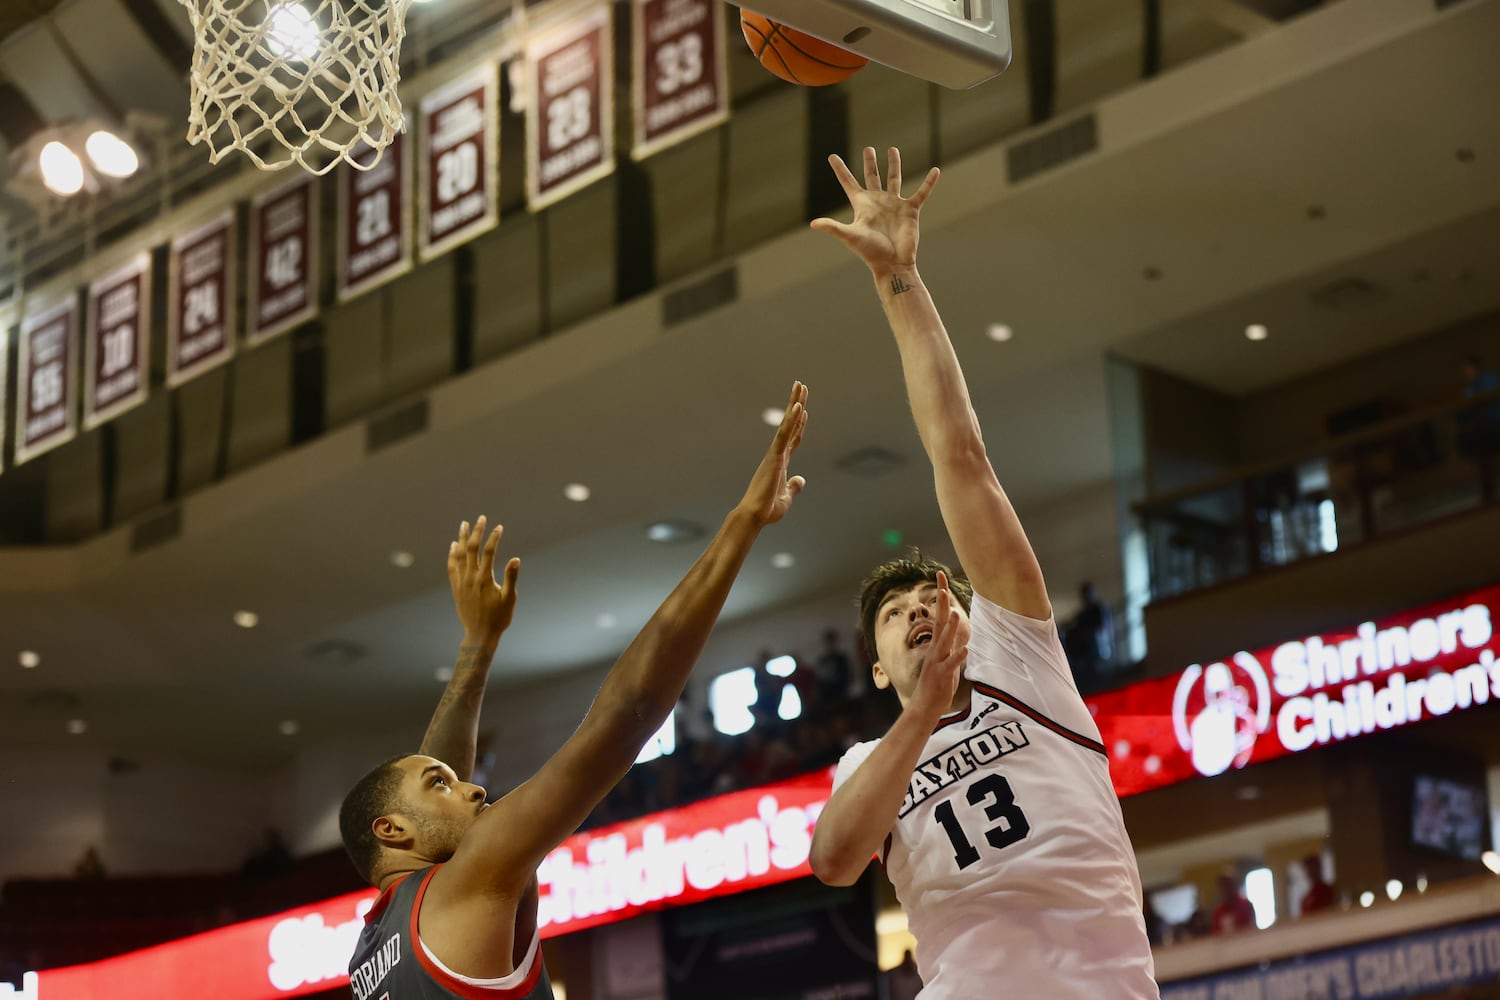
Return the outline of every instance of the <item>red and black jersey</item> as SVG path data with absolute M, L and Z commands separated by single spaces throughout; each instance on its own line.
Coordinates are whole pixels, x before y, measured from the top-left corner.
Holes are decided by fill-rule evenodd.
M 418 917 L 422 899 L 430 880 L 440 865 L 402 876 L 383 892 L 368 915 L 349 969 L 351 989 L 356 1000 L 445 1000 L 452 997 L 467 1000 L 555 1000 L 540 952 L 540 942 L 534 921 L 524 957 L 510 975 L 497 979 L 475 979 L 448 970 L 425 946 L 418 935 Z

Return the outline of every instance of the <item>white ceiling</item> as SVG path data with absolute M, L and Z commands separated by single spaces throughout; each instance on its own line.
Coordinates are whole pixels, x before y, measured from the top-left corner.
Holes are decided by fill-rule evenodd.
M 497 686 L 609 660 L 671 587 L 698 549 L 649 544 L 640 527 L 659 517 L 691 518 L 711 528 L 735 500 L 771 432 L 757 418 L 797 377 L 811 384 L 811 427 L 796 466 L 810 484 L 788 521 L 767 533 L 725 612 L 739 618 L 847 588 L 883 553 L 879 533 L 896 526 L 917 542 L 941 538 L 928 476 L 906 409 L 894 353 L 863 269 L 823 236 L 798 231 L 741 258 L 739 302 L 663 332 L 654 295 L 539 343 L 433 391 L 429 432 L 366 458 L 360 425 L 337 432 L 185 500 L 183 537 L 131 559 L 121 531 L 73 550 L 0 555 L 0 747 L 39 751 L 64 743 L 63 720 L 87 717 L 86 742 L 115 751 L 151 750 L 260 765 L 284 758 L 303 740 L 329 739 L 424 707 L 436 692 L 432 669 L 449 658 L 456 636 L 440 565 L 457 520 L 485 511 L 509 526 L 503 551 L 524 556 L 522 603 Z M 1475 39 L 1500 36 L 1500 1 L 1483 0 L 1316 71 L 1301 72 L 1160 135 L 1110 133 L 1153 108 L 1187 100 L 1215 59 L 1168 76 L 1100 106 L 1105 152 L 1009 190 L 999 147 L 949 166 L 928 213 L 922 264 L 965 362 L 993 459 L 1023 514 L 1108 480 L 1110 464 L 1102 356 L 1113 350 L 1239 395 L 1500 305 L 1500 66 Z M 1308 302 L 1309 289 L 1353 273 L 1385 289 L 1384 305 L 1356 316 L 1320 315 Z M 836 470 L 839 457 L 874 444 L 906 457 L 904 470 L 867 481 Z M 328 639 L 357 643 L 365 652 L 351 663 L 307 653 Z M 1246 59 L 1301 21 L 1215 58 Z M 589 483 L 595 498 L 579 506 L 560 497 L 567 482 Z M 1271 323 L 1273 339 L 1254 346 L 1241 333 L 1247 321 Z M 982 332 L 994 320 L 1013 325 L 1015 340 L 995 345 Z M 257 611 L 262 626 L 245 632 L 229 620 L 239 607 Z M 14 667 L 19 648 L 42 652 L 40 669 Z M 771 552 L 795 553 L 793 571 L 771 569 Z M 283 717 L 302 722 L 298 741 L 276 733 Z M 410 570 L 389 564 L 394 548 L 418 555 Z M 609 631 L 594 623 L 606 611 L 619 620 Z

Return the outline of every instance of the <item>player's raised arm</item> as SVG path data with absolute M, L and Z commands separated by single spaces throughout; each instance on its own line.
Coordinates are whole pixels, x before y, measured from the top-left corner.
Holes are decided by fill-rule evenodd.
M 851 885 L 857 880 L 896 823 L 911 777 L 930 734 L 951 706 L 967 658 L 968 625 L 953 607 L 945 576 L 939 573 L 934 635 L 915 692 L 894 724 L 854 773 L 841 781 L 817 820 L 809 861 L 815 876 L 828 885 Z
M 479 717 L 490 665 L 503 632 L 508 628 L 514 612 L 520 560 L 512 557 L 506 565 L 503 585 L 495 580 L 494 565 L 503 526 L 497 525 L 485 540 L 486 517 L 480 516 L 472 527 L 466 520 L 460 525 L 458 537 L 450 546 L 447 567 L 455 608 L 465 631 L 453 672 L 427 728 L 419 753 L 446 762 L 462 782 L 471 780 L 475 764 Z
M 673 709 L 712 629 L 747 554 L 762 528 L 781 519 L 804 484 L 801 477 L 788 477 L 788 461 L 801 440 L 806 421 L 806 388 L 797 382 L 780 425 L 747 490 L 701 556 L 612 668 L 581 725 L 537 774 L 486 810 L 431 885 L 433 894 L 481 894 L 512 899 L 525 888 L 542 858 L 575 830 L 630 767 L 640 750 Z
M 934 469 L 939 505 L 962 567 L 977 592 L 1018 613 L 1037 619 L 1050 618 L 1051 610 L 1040 568 L 1017 516 L 991 466 L 962 371 L 937 310 L 916 268 L 920 211 L 937 183 L 939 171 L 933 167 L 911 198 L 902 198 L 899 150 L 889 149 L 887 182 L 882 186 L 875 149 L 864 149 L 864 185 L 860 184 L 837 155 L 829 160 L 854 209 L 854 220 L 847 224 L 824 218 L 813 221 L 813 228 L 839 238 L 869 266 L 900 352 L 909 401 L 921 439 Z

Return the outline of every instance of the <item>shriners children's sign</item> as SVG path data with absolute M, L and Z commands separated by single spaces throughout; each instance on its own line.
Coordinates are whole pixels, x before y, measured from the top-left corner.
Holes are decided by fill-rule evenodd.
M 1087 700 L 1110 754 L 1116 790 L 1123 796 L 1198 776 L 1211 776 L 1266 760 L 1463 711 L 1500 698 L 1500 667 L 1497 663 L 1495 625 L 1500 609 L 1500 587 L 1493 587 L 1384 618 L 1360 623 L 1351 630 L 1308 636 L 1252 652 L 1239 651 L 1219 662 L 1191 665 L 1177 674 L 1102 693 Z

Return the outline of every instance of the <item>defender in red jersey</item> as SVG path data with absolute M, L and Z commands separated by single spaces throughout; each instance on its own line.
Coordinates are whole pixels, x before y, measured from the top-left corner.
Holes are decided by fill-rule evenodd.
M 519 560 L 509 560 L 503 586 L 494 579 L 494 560 L 502 530 L 498 526 L 483 544 L 485 521 L 464 525 L 450 549 L 448 573 L 465 636 L 454 671 L 417 754 L 390 758 L 361 779 L 342 804 L 339 824 L 346 849 L 363 878 L 382 889 L 349 967 L 356 1000 L 462 997 L 509 1000 L 549 1000 L 553 996 L 540 955 L 537 921 L 538 891 L 535 870 L 544 856 L 571 834 L 626 772 L 676 703 L 759 530 L 780 520 L 803 485 L 802 477 L 788 477 L 788 463 L 805 430 L 807 389 L 797 382 L 778 429 L 745 494 L 702 555 L 609 672 L 581 726 L 534 776 L 490 806 L 483 788 L 471 783 L 480 706 L 490 662 L 514 610 Z

